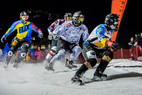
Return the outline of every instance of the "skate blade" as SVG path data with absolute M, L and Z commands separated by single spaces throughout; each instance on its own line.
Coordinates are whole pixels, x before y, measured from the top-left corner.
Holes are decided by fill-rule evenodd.
M 73 81 L 72 81 L 71 85 L 72 84 L 80 86 L 84 85 L 85 84 L 81 81 L 75 81 L 77 82 Z
M 96 77 L 92 78 L 92 81 L 105 81 L 107 78 L 107 76 L 102 76 L 100 77 Z

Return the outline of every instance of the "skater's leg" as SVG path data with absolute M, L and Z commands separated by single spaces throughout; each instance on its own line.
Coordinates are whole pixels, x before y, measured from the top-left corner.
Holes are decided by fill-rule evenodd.
M 72 54 L 71 52 L 69 60 L 76 60 L 81 52 L 81 47 L 79 46 L 75 46 L 72 50 Z
M 46 57 L 46 60 L 51 60 L 56 53 L 57 47 L 58 46 L 53 46 L 49 52 L 48 53 Z
M 53 67 L 55 62 L 56 61 L 61 59 L 64 58 L 64 57 L 66 53 L 65 49 L 63 49 L 59 50 L 59 51 L 49 62 L 45 67 L 45 69 L 49 70 L 53 70 L 54 71 Z
M 25 58 L 27 53 L 30 46 L 30 43 L 28 42 L 24 42 L 26 43 L 23 43 L 21 47 L 21 51 L 20 56 L 16 59 L 14 64 L 13 67 L 18 67 L 18 64 Z
M 59 52 L 51 59 L 50 63 L 55 63 L 55 61 L 59 60 L 63 58 L 64 58 L 64 57 L 66 53 L 65 49 L 63 49 L 59 50 Z
M 85 46 L 87 45 L 83 46 L 83 48 L 82 52 L 83 56 L 86 61 L 77 71 L 75 74 L 75 75 L 72 79 L 73 83 L 75 81 L 77 81 L 76 78 L 77 77 L 81 78 L 86 71 L 91 68 L 95 66 L 97 61 L 96 60 L 96 55 L 95 50 L 94 52 L 90 46 Z
M 78 66 L 73 65 L 74 62 L 78 57 L 81 52 L 81 47 L 80 46 L 76 46 L 72 49 L 72 53 L 70 55 L 68 62 L 66 62 L 66 66 L 70 68 L 74 68 L 75 67 L 76 68 Z
M 113 53 L 109 50 L 108 50 L 104 52 L 102 59 L 94 74 L 94 77 L 97 77 L 95 76 L 100 77 L 104 75 L 103 73 L 105 70 L 107 66 L 112 59 L 113 57 Z M 106 76 L 106 75 L 105 74 L 105 76 Z
M 18 43 L 19 42 L 14 39 L 12 42 L 11 47 L 8 53 L 8 56 L 6 58 L 6 62 L 4 66 L 5 69 L 7 67 L 9 63 L 11 58 L 12 58 L 13 55 L 16 50 L 16 46 Z

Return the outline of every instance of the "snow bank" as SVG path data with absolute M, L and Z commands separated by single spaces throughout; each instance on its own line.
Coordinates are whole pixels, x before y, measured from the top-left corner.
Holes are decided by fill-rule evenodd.
M 104 73 L 109 74 L 107 75 L 111 77 L 111 79 L 107 81 L 98 82 L 94 82 L 86 84 L 83 86 L 78 86 L 71 83 L 71 79 L 75 73 L 75 71 L 72 71 L 68 69 L 64 66 L 64 62 L 57 62 L 55 65 L 55 72 L 50 72 L 45 70 L 44 68 L 44 64 L 42 63 L 33 64 L 31 63 L 21 63 L 21 67 L 17 69 L 13 69 L 11 63 L 7 70 L 3 70 L 3 63 L 0 63 L 0 95 L 121 95 L 142 95 L 142 69 L 141 67 L 119 68 L 115 68 L 115 66 L 122 66 L 127 65 L 125 66 L 141 65 L 141 62 L 129 60 L 123 59 L 125 60 L 118 59 L 112 61 Z M 85 81 L 92 78 L 95 71 L 95 68 L 88 70 L 84 75 L 82 79 Z M 77 64 L 78 68 L 79 68 L 81 64 Z

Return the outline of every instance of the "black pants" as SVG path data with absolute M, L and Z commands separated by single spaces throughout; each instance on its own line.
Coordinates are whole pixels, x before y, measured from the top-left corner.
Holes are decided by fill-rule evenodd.
M 106 49 L 98 49 L 94 47 L 90 44 L 86 44 L 88 45 L 83 45 L 83 48 L 82 53 L 85 60 L 86 61 L 88 61 L 89 63 L 90 60 L 99 58 L 100 60 L 103 56 L 104 52 L 108 50 L 109 49 L 104 48 Z M 89 55 L 90 55 L 90 56 L 89 57 Z
M 65 50 L 70 52 L 71 53 L 73 48 L 78 44 L 72 43 L 70 43 L 66 41 L 61 38 L 59 38 L 59 40 L 57 42 L 57 52 L 62 49 L 66 49 Z
M 15 52 L 16 52 L 17 48 L 19 48 L 21 45 L 21 50 L 20 57 L 19 55 L 17 61 L 18 63 L 21 62 L 26 56 L 27 51 L 28 53 L 28 49 L 29 49 L 31 44 L 29 43 L 31 42 L 21 40 L 17 38 L 14 38 L 12 41 L 10 50 L 9 50 L 7 59 L 6 60 L 8 64 L 10 60 Z

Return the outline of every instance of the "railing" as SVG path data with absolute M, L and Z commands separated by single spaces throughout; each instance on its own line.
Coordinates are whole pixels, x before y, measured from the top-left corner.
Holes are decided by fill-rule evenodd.
M 136 47 L 134 47 L 131 49 L 124 49 L 122 48 L 118 51 L 114 52 L 114 56 L 113 59 L 130 59 L 135 60 L 142 61 L 142 47 L 134 46 Z M 85 62 L 84 58 L 83 58 L 82 54 L 80 54 L 77 60 L 77 63 L 81 63 L 81 64 Z M 98 61 L 99 61 L 99 60 L 98 59 Z

